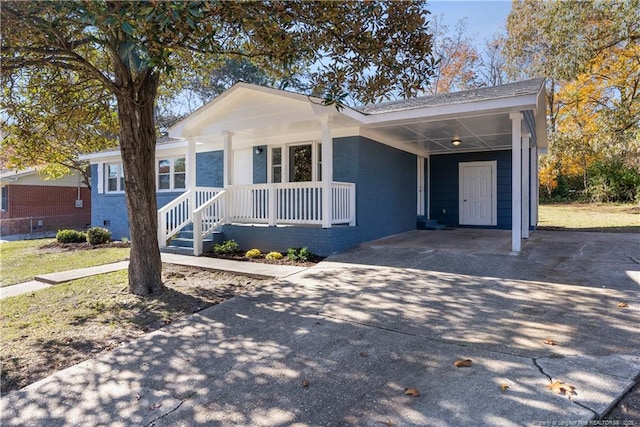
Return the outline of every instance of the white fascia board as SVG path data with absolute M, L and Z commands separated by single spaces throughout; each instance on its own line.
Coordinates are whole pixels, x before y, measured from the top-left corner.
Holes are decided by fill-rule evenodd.
M 418 119 L 437 118 L 445 116 L 459 116 L 471 113 L 475 113 L 493 111 L 519 111 L 536 108 L 537 104 L 537 95 L 523 95 L 514 97 L 494 99 L 479 101 L 427 107 L 384 113 L 374 114 L 365 116 L 364 124 L 376 124 L 397 121 L 404 121 L 414 119 Z
M 107 151 L 88 154 L 80 155 L 78 160 L 87 160 L 92 164 L 96 163 L 114 161 L 120 161 L 121 157 L 121 153 L 120 150 L 110 150 L 112 151 Z M 183 152 L 186 153 L 187 141 L 181 141 L 157 145 L 156 146 L 156 157 L 161 154 L 174 151 L 178 154 Z

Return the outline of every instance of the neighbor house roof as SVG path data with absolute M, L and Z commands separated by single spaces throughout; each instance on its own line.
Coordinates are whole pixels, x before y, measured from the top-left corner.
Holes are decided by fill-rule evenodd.
M 365 114 L 371 115 L 429 107 L 497 99 L 523 95 L 533 95 L 538 94 L 544 84 L 545 80 L 540 78 L 491 87 L 487 87 L 450 93 L 444 93 L 404 100 L 390 101 L 353 108 Z

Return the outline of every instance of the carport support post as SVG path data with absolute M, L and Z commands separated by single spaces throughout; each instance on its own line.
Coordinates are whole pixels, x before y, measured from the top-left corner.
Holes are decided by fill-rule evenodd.
M 522 113 L 511 113 L 509 116 L 512 121 L 512 216 L 512 252 L 520 252 L 521 248 L 522 218 L 522 143 L 521 139 Z
M 531 211 L 531 224 L 534 228 L 537 227 L 538 220 L 539 198 L 539 183 L 538 160 L 538 154 L 536 145 L 530 148 L 530 167 L 532 179 L 530 181 L 530 186 L 531 202 L 532 206 Z
M 530 176 L 529 146 L 530 136 L 527 132 L 522 135 L 522 237 L 526 240 L 529 236 L 529 226 L 530 212 L 529 208 L 530 190 L 529 186 Z
M 331 228 L 332 222 L 332 192 L 333 170 L 333 142 L 331 135 L 329 124 L 329 117 L 323 116 L 320 121 L 321 122 L 322 162 L 322 228 Z

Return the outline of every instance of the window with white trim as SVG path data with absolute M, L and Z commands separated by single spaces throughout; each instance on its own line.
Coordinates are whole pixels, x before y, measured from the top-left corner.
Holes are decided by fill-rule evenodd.
M 105 184 L 106 192 L 124 192 L 124 175 L 122 163 L 113 163 L 111 164 L 105 164 Z
M 282 182 L 282 147 L 276 147 L 271 149 L 271 160 L 272 164 L 271 168 L 272 172 L 271 177 L 271 182 L 278 183 Z
M 179 158 L 158 159 L 157 166 L 157 190 L 164 190 L 185 189 L 186 185 L 186 165 L 184 156 Z

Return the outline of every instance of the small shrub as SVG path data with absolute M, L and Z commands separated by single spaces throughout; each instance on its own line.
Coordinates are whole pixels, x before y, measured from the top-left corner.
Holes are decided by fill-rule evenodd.
M 305 262 L 310 260 L 316 256 L 305 247 L 302 248 L 289 248 L 287 254 L 288 259 L 295 261 L 301 261 Z
M 83 232 L 68 229 L 66 230 L 59 230 L 56 235 L 56 241 L 60 243 L 85 243 L 87 240 L 87 235 Z
M 260 250 L 253 248 L 255 249 L 251 249 L 245 253 L 245 256 L 249 258 L 255 258 L 260 256 L 261 254 Z
M 91 227 L 87 232 L 87 240 L 90 244 L 94 245 L 105 244 L 110 242 L 111 238 L 111 233 L 108 229 L 100 227 Z
M 121 243 L 124 244 L 129 244 L 130 242 L 130 240 L 128 238 L 124 237 L 121 239 Z
M 266 256 L 266 259 L 271 260 L 278 260 L 283 258 L 283 256 L 280 252 L 272 251 L 273 252 L 269 252 Z
M 221 244 L 216 244 L 213 249 L 216 254 L 232 254 L 237 252 L 239 248 L 238 243 L 233 240 L 226 240 L 228 241 L 225 241 Z

